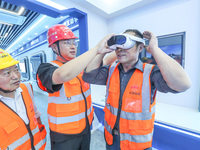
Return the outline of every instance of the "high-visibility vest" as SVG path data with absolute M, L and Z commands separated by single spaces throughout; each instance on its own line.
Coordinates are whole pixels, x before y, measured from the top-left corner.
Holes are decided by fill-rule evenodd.
M 68 134 L 78 134 L 82 132 L 85 129 L 86 125 L 86 117 L 88 117 L 89 124 L 91 125 L 93 118 L 93 112 L 94 110 L 92 106 L 90 85 L 82 80 L 82 73 L 73 79 L 69 81 L 64 83 L 61 88 L 58 92 L 50 93 L 49 92 L 48 103 L 48 116 L 49 126 L 51 130 L 59 133 Z M 60 66 L 64 65 L 61 62 L 55 61 L 50 62 L 54 65 Z
M 120 146 L 121 150 L 142 150 L 146 148 L 152 147 L 152 139 L 154 126 L 155 110 L 155 99 L 152 105 L 151 102 L 151 90 L 150 75 L 154 65 L 147 64 L 143 64 L 143 72 L 138 69 L 135 70 L 128 83 L 124 92 L 122 99 L 122 104 L 120 116 L 119 126 L 120 142 Z M 104 109 L 105 115 L 104 130 L 105 128 L 105 137 L 106 141 L 109 145 L 113 145 L 113 129 L 116 122 L 119 104 L 120 88 L 120 79 L 118 67 L 119 63 L 114 63 L 109 69 L 109 76 L 107 82 L 107 89 L 106 104 Z
M 29 120 L 29 124 L 25 124 L 25 123 L 20 116 L 9 107 L 4 102 L 0 101 L 0 150 L 30 150 L 28 149 L 37 150 L 44 150 L 46 145 L 46 132 L 45 127 L 41 132 L 39 129 L 39 125 L 36 118 L 33 104 L 32 99 L 32 93 L 30 93 L 31 89 L 31 87 L 29 84 L 25 84 L 21 83 L 20 86 L 23 90 L 22 95 L 24 103 L 26 108 L 27 114 Z

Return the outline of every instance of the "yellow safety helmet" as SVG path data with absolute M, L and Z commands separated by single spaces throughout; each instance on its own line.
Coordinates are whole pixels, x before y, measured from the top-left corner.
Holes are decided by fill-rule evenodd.
M 19 63 L 19 61 L 15 60 L 11 55 L 2 49 L 0 49 L 0 69 L 4 69 L 12 66 Z

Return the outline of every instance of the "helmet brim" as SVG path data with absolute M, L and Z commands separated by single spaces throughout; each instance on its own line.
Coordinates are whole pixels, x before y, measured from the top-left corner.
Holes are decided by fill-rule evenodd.
M 19 61 L 15 60 L 12 61 L 7 63 L 3 63 L 5 64 L 0 66 L 0 70 L 3 69 L 13 66 L 19 63 Z

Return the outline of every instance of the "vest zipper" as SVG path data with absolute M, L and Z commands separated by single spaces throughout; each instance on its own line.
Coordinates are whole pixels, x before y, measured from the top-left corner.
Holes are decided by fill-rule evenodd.
M 87 101 L 82 89 L 82 84 L 80 79 L 76 76 L 76 77 L 79 81 L 80 82 L 80 86 L 81 92 L 85 102 L 85 110 L 86 124 L 87 124 L 89 125 L 89 121 L 87 115 Z M 88 125 L 86 125 L 86 126 L 87 126 Z
M 27 112 L 27 108 L 25 102 L 24 101 L 23 94 L 22 96 L 23 102 L 26 109 L 27 119 L 28 117 L 29 123 L 27 124 L 24 122 L 28 131 L 30 138 L 31 142 L 31 146 L 32 150 L 35 150 L 34 144 L 34 140 L 33 135 L 30 128 L 30 120 Z M 22 118 L 22 120 L 23 120 L 23 119 Z
M 33 135 L 30 128 L 30 122 L 29 124 L 25 124 L 29 134 L 31 141 L 31 146 L 32 150 L 35 150 L 34 144 L 34 140 Z

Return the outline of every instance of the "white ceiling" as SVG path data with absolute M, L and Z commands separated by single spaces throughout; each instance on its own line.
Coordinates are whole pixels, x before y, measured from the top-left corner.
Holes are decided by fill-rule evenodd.
M 100 15 L 106 18 L 111 18 L 121 14 L 141 8 L 147 5 L 155 2 L 160 0 L 70 0 L 71 2 L 76 3 L 76 4 L 84 7 L 91 11 Z

